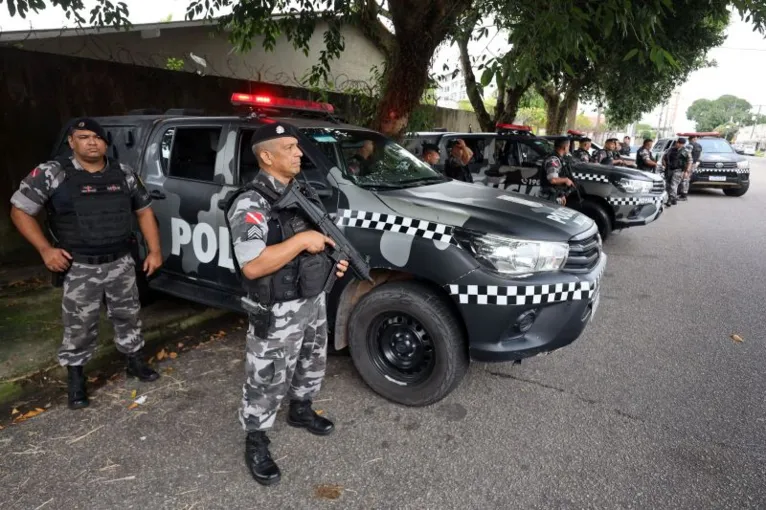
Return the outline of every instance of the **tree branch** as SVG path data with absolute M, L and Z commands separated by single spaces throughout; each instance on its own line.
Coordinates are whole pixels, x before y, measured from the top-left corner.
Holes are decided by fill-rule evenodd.
M 478 20 L 478 13 L 472 13 L 466 21 L 465 30 L 454 38 L 460 50 L 460 61 L 466 87 L 466 93 L 479 121 L 482 130 L 489 132 L 494 131 L 494 124 L 484 105 L 484 99 L 477 85 L 475 75 L 472 68 L 468 51 L 468 42 L 474 26 Z

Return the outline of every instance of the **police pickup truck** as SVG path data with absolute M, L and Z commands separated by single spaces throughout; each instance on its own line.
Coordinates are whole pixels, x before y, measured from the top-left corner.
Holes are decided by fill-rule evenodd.
M 720 189 L 726 196 L 737 197 L 743 196 L 748 190 L 750 185 L 750 164 L 746 157 L 737 153 L 730 143 L 717 132 L 692 132 L 688 133 L 677 133 L 678 137 L 698 136 L 697 142 L 702 146 L 702 152 L 699 158 L 698 164 L 692 167 L 692 174 L 690 178 L 690 189 L 701 189 L 705 188 Z M 651 150 L 656 160 L 661 162 L 665 152 L 671 148 L 677 138 L 662 138 L 657 141 Z
M 473 175 L 474 183 L 533 196 L 540 195 L 542 181 L 545 177 L 542 168 L 542 160 L 553 151 L 552 137 L 539 137 L 534 135 L 529 126 L 502 123 L 497 125 L 497 133 L 412 133 L 405 143 L 407 148 L 418 155 L 422 150 L 422 145 L 426 143 L 438 145 L 443 162 L 447 154 L 447 144 L 453 139 L 463 139 L 474 153 L 474 158 L 467 164 Z M 570 157 L 569 161 L 572 171 L 571 179 L 576 183 L 578 192 L 569 195 L 566 205 L 588 216 L 596 222 L 602 239 L 606 240 L 613 230 L 646 225 L 656 220 L 662 214 L 666 197 L 664 181 L 661 176 L 629 168 L 581 162 Z M 570 142 L 577 138 L 570 132 Z
M 599 284 L 607 262 L 595 222 L 573 210 L 537 200 L 447 179 L 382 134 L 336 120 L 331 105 L 300 100 L 235 93 L 231 102 L 249 110 L 240 116 L 214 117 L 179 113 L 158 115 L 140 114 L 97 118 L 109 134 L 111 155 L 135 168 L 149 191 L 159 224 L 164 266 L 148 283 L 149 288 L 212 306 L 241 311 L 240 298 L 244 294 L 232 261 L 229 235 L 222 210 L 230 193 L 253 178 L 258 169 L 249 141 L 255 128 L 274 119 L 294 125 L 301 131 L 302 171 L 298 176 L 315 189 L 327 210 L 355 248 L 367 257 L 375 283 L 355 280 L 352 274 L 338 281 L 328 297 L 328 318 L 336 349 L 349 348 L 354 365 L 367 384 L 379 394 L 400 404 L 420 406 L 440 400 L 458 385 L 471 359 L 485 361 L 512 361 L 556 350 L 577 340 L 593 317 L 599 303 Z M 55 155 L 68 151 L 63 134 Z

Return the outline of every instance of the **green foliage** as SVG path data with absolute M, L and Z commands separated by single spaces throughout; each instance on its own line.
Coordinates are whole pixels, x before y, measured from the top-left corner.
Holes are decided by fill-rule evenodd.
M 640 123 L 635 125 L 635 131 L 637 134 L 637 138 L 636 143 L 641 144 L 644 139 L 650 138 L 656 141 L 656 132 L 650 124 Z
M 576 118 L 575 129 L 585 131 L 590 131 L 594 128 L 594 124 L 588 117 L 583 114 L 579 114 Z
M 534 132 L 538 132 L 541 128 L 545 127 L 546 121 L 546 113 L 545 108 L 530 106 L 532 107 L 520 107 L 514 121 L 520 124 L 532 126 Z
M 18 15 L 25 20 L 30 11 L 36 15 L 47 8 L 49 4 L 62 10 L 68 20 L 74 20 L 79 26 L 87 22 L 81 13 L 86 9 L 82 0 L 0 0 L 0 4 L 6 3 L 8 11 L 11 17 Z M 108 0 L 97 0 L 95 5 L 90 11 L 90 16 L 88 23 L 99 26 L 113 26 L 117 27 L 129 25 L 128 18 L 129 12 L 125 2 L 114 3 Z
M 717 126 L 710 131 L 715 131 L 719 133 L 726 138 L 726 140 L 730 142 L 734 139 L 737 134 L 739 130 L 739 127 L 736 123 L 728 122 Z
M 732 95 L 724 95 L 715 100 L 699 99 L 693 102 L 686 112 L 687 119 L 695 121 L 697 131 L 714 131 L 720 126 L 725 125 L 730 122 L 740 126 L 751 126 L 755 124 L 766 123 L 766 115 L 753 115 L 751 104 L 745 100 Z
M 168 57 L 166 64 L 166 68 L 170 70 L 181 71 L 184 67 L 184 60 L 178 58 Z

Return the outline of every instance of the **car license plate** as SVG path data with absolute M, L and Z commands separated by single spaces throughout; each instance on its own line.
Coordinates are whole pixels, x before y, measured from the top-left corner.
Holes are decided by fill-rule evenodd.
M 709 181 L 721 181 L 725 182 L 727 180 L 726 176 L 709 176 Z

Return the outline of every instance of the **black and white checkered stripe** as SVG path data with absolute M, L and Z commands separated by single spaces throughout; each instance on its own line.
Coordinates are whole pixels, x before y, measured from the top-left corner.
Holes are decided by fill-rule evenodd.
M 608 203 L 612 205 L 636 205 L 656 203 L 658 204 L 662 202 L 663 196 L 661 195 L 655 195 L 657 196 L 629 197 L 607 197 Z
M 587 181 L 600 182 L 605 183 L 609 183 L 609 180 L 607 176 L 599 174 L 584 173 L 578 172 L 572 172 L 575 179 Z
M 335 222 L 339 226 L 369 229 L 394 232 L 430 239 L 447 243 L 457 244 L 452 236 L 453 230 L 452 226 L 442 224 L 429 221 L 382 213 L 355 210 L 339 209 L 335 217 Z
M 750 168 L 710 168 L 706 167 L 704 168 L 694 168 L 693 173 L 705 174 L 712 173 L 727 173 L 746 174 L 750 174 Z
M 450 294 L 458 296 L 459 304 L 497 305 L 509 305 L 546 304 L 552 303 L 585 299 L 591 297 L 597 286 L 597 283 L 587 282 L 576 282 L 547 285 L 511 286 L 449 285 Z
M 599 288 L 606 264 L 602 264 L 601 268 L 594 281 L 586 281 L 545 285 L 513 286 L 496 286 L 462 285 L 450 284 L 446 286 L 452 296 L 457 296 L 460 304 L 497 305 L 501 306 L 510 305 L 547 304 L 559 302 L 572 301 L 592 298 Z

